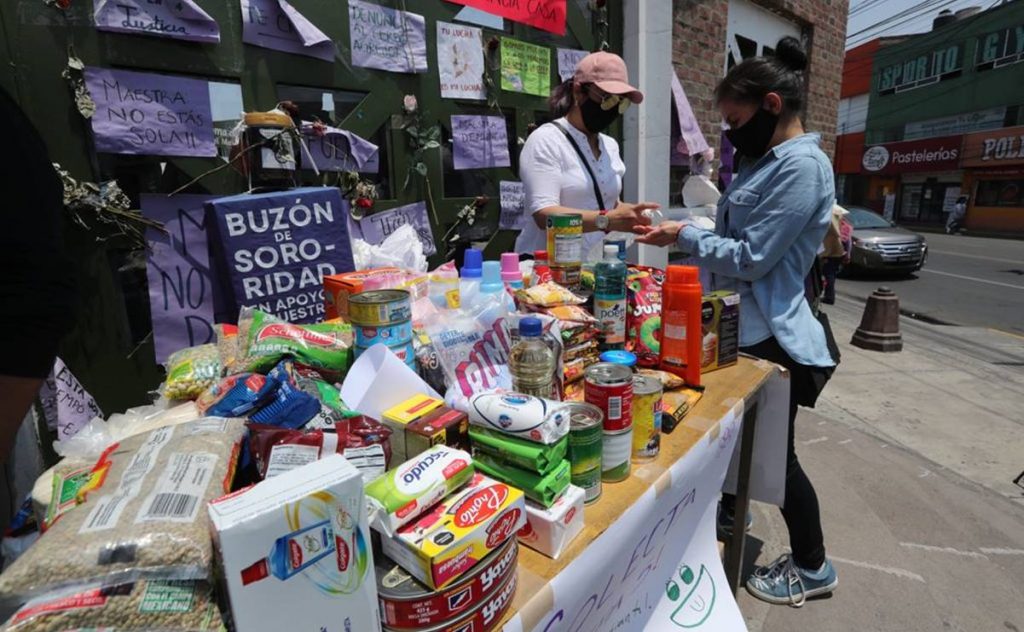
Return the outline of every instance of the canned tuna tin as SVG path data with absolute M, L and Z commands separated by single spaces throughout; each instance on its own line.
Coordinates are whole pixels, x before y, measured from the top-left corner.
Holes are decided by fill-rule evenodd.
M 565 288 L 571 290 L 579 289 L 582 272 L 580 266 L 573 268 L 557 268 L 551 265 L 551 280 Z
M 412 341 L 412 325 L 410 320 L 406 322 L 389 326 L 354 326 L 354 337 L 355 345 L 364 348 L 368 348 L 378 343 L 382 343 L 390 347 L 396 347 Z
M 548 215 L 546 223 L 547 230 L 546 232 L 549 268 L 573 268 L 579 269 L 582 264 L 583 224 L 582 215 L 573 213 Z
M 416 632 L 466 632 L 475 631 L 488 632 L 496 629 L 497 625 L 508 610 L 510 606 L 517 587 L 517 574 L 514 569 L 499 587 L 490 596 L 475 603 L 469 613 L 457 619 L 452 620 L 430 627 L 415 627 Z M 384 626 L 383 631 L 392 632 L 397 628 Z
M 411 320 L 411 304 L 409 292 L 404 290 L 375 290 L 352 295 L 349 299 L 349 318 L 354 325 L 376 327 L 395 325 L 404 323 Z
M 602 458 L 602 469 L 601 478 L 603 482 L 617 482 L 627 479 L 630 473 L 633 436 L 633 428 L 617 431 L 603 431 Z
M 591 366 L 585 370 L 585 401 L 598 407 L 604 415 L 604 429 L 608 431 L 620 431 L 631 427 L 632 419 L 633 373 L 627 366 L 602 362 Z
M 518 550 L 516 539 L 512 537 L 506 544 L 483 560 L 455 584 L 439 591 L 432 591 L 412 577 L 403 569 L 384 556 L 375 556 L 375 566 L 382 623 L 387 627 L 397 629 L 417 629 L 439 625 L 462 616 L 490 597 L 516 569 Z
M 632 402 L 633 432 L 633 460 L 649 460 L 657 457 L 660 447 L 661 419 L 661 403 L 663 391 L 663 386 L 660 380 L 645 376 L 635 376 L 633 380 L 633 398 Z
M 603 413 L 594 405 L 583 403 L 572 403 L 567 405 L 570 421 L 568 452 L 571 468 L 571 483 L 585 491 L 585 503 L 589 504 L 597 500 L 601 494 L 602 449 L 603 435 Z

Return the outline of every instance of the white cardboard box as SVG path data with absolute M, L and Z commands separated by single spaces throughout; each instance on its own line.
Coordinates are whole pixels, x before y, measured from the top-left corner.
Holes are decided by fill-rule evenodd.
M 526 506 L 527 524 L 519 531 L 517 537 L 520 542 L 556 560 L 572 540 L 582 531 L 584 524 L 584 507 L 585 493 L 583 489 L 570 485 L 560 498 L 548 509 L 527 499 Z
M 215 543 L 218 548 L 232 615 L 238 632 L 257 632 L 265 630 L 314 630 L 318 632 L 375 632 L 380 630 L 375 575 L 360 472 L 342 456 L 336 454 L 269 479 L 243 491 L 217 500 L 208 506 Z

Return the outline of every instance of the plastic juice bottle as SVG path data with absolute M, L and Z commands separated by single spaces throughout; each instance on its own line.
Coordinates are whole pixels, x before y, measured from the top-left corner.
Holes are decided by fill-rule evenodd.
M 546 399 L 557 399 L 554 385 L 555 355 L 543 338 L 543 327 L 541 321 L 534 317 L 524 317 L 519 324 L 519 342 L 514 345 L 510 353 L 509 362 L 512 378 L 513 391 Z
M 510 289 L 520 289 L 524 287 L 523 276 L 520 267 L 519 255 L 516 253 L 503 253 L 501 256 L 501 279 Z
M 475 296 L 478 292 L 482 277 L 482 251 L 471 248 L 465 251 L 463 266 L 460 272 L 459 295 L 460 293 L 460 305 L 463 306 L 473 301 Z
M 482 276 L 479 288 L 480 294 L 488 295 L 499 294 L 505 290 L 505 283 L 503 282 L 501 264 L 497 261 L 487 261 L 482 263 Z
M 531 282 L 531 287 L 539 285 L 552 280 L 547 250 L 538 250 L 534 252 L 534 264 Z
M 661 341 L 659 360 L 660 368 L 682 377 L 689 386 L 700 386 L 700 366 L 702 354 L 701 312 L 702 306 L 702 289 L 699 279 L 699 268 L 692 266 L 669 266 L 663 287 Z
M 242 585 L 247 585 L 264 579 L 271 575 L 282 581 L 290 578 L 327 556 L 333 554 L 336 548 L 335 536 L 328 519 L 277 538 L 268 557 L 261 560 L 242 570 Z
M 595 266 L 594 314 L 601 330 L 600 339 L 600 351 L 624 348 L 626 324 L 626 286 L 627 266 L 619 257 L 618 245 L 604 245 L 604 259 Z

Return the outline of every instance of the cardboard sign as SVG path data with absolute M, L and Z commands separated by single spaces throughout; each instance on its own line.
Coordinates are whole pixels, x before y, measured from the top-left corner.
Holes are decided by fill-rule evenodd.
M 335 60 L 336 48 L 331 39 L 285 0 L 240 0 L 242 14 L 243 42 L 264 48 L 311 57 L 329 62 Z
M 43 415 L 49 426 L 55 427 L 59 440 L 65 440 L 77 434 L 79 430 L 95 417 L 104 415 L 95 400 L 85 389 L 62 360 L 58 357 L 50 374 L 42 385 L 39 395 L 43 410 Z
M 506 167 L 510 166 L 506 120 L 500 116 L 454 115 L 451 118 L 453 147 L 453 162 L 455 170 L 481 168 Z
M 501 37 L 501 86 L 502 90 L 546 97 L 550 96 L 550 50 L 546 47 L 527 43 L 508 37 Z
M 515 181 L 500 181 L 500 211 L 499 228 L 506 230 L 518 230 L 523 215 L 525 203 L 525 195 L 523 183 Z
M 566 17 L 566 0 L 537 0 L 508 2 L 508 0 L 449 0 L 455 3 L 471 7 L 524 24 L 560 35 L 565 35 Z
M 156 360 L 162 364 L 170 354 L 180 349 L 214 341 L 214 279 L 210 269 L 206 228 L 204 224 L 204 204 L 216 196 L 206 195 L 179 195 L 172 197 L 154 194 L 145 194 L 140 197 L 142 214 L 146 217 L 163 223 L 167 232 L 148 228 L 146 236 L 149 251 L 147 257 L 147 276 Z
M 120 154 L 184 156 L 216 156 L 208 82 L 189 78 L 90 67 L 84 70 L 86 86 L 96 104 L 96 111 L 90 120 L 95 139 L 96 151 Z
M 367 216 L 359 221 L 361 238 L 372 245 L 379 245 L 398 228 L 406 224 L 411 224 L 415 229 L 423 246 L 425 255 L 430 256 L 436 253 L 436 247 L 428 216 L 426 202 L 417 202 Z
M 396 10 L 357 0 L 349 0 L 350 43 L 353 65 L 400 73 L 425 73 L 428 67 L 426 47 L 425 20 L 422 15 Z
M 97 30 L 104 31 L 164 37 L 196 42 L 219 43 L 220 39 L 219 27 L 215 20 L 191 0 L 94 0 L 94 19 Z
M 437 47 L 439 79 L 442 98 L 486 100 L 487 96 L 483 78 L 485 72 L 482 39 L 482 29 L 439 21 L 437 21 Z
M 225 316 L 230 319 L 242 306 L 253 306 L 293 323 L 313 322 L 323 319 L 324 310 L 322 280 L 325 275 L 351 271 L 354 267 L 348 230 L 348 210 L 337 187 L 309 187 L 283 191 L 251 195 L 246 194 L 212 200 L 206 203 L 206 221 L 211 230 L 211 253 L 223 282 L 224 294 L 230 299 L 224 304 Z

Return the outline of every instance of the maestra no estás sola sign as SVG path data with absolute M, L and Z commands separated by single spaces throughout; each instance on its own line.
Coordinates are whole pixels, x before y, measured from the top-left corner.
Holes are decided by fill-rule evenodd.
M 337 188 L 310 187 L 262 194 L 240 195 L 212 200 L 206 204 L 206 220 L 210 237 L 211 258 L 226 295 L 217 307 L 218 318 L 235 318 L 240 307 L 253 306 L 293 323 L 314 322 L 323 318 L 324 310 L 322 280 L 324 276 L 354 270 L 347 224 L 347 208 Z

